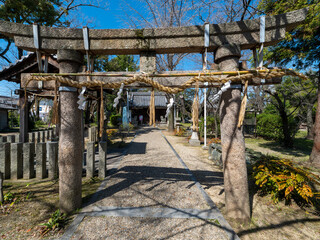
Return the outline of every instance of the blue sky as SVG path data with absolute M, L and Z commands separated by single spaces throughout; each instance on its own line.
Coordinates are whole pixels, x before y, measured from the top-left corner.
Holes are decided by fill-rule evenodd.
M 126 1 L 109 1 L 108 6 L 104 9 L 89 7 L 82 7 L 76 15 L 76 24 L 78 28 L 84 26 L 80 23 L 83 21 L 87 21 L 90 28 L 101 29 L 109 29 L 130 28 L 125 21 L 126 15 L 122 9 L 123 8 L 129 9 L 128 5 L 132 6 L 140 11 L 143 11 L 143 7 L 139 1 L 135 0 L 128 0 Z M 5 95 L 10 96 L 12 91 L 17 88 L 19 88 L 18 84 L 10 83 L 6 82 L 8 81 L 0 81 L 0 95 Z M 190 70 L 192 63 L 182 63 L 179 68 L 184 69 L 187 65 Z M 12 54 L 10 58 L 12 62 L 16 61 Z M 0 46 L 5 47 L 5 42 L 0 42 Z
M 108 5 L 107 9 L 102 9 L 89 7 L 85 7 L 80 10 L 78 16 L 81 18 L 88 18 L 91 23 L 89 26 L 93 26 L 98 29 L 105 28 L 125 28 L 125 24 L 121 20 L 121 16 L 123 16 L 120 5 L 120 1 L 110 1 Z M 14 89 L 19 88 L 18 84 L 10 83 L 6 81 L 0 81 L 0 95 L 4 95 L 9 96 L 11 95 L 11 91 L 14 91 Z M 1 46 L 5 48 L 5 43 L 0 41 Z M 11 56 L 11 62 L 16 60 Z
M 127 17 L 126 13 L 131 15 L 130 16 L 134 15 L 133 11 L 130 12 L 130 6 L 136 9 L 143 14 L 146 19 L 151 12 L 144 8 L 142 1 L 136 0 L 109 0 L 106 9 L 102 9 L 90 7 L 83 7 L 75 14 L 73 14 L 73 18 L 75 18 L 75 26 L 79 28 L 83 27 L 87 21 L 89 28 L 102 29 L 110 29 L 127 28 L 131 28 L 125 21 Z M 186 60 L 182 61 L 182 63 L 178 65 L 177 70 L 198 70 L 202 69 L 202 65 L 200 61 L 200 54 L 188 56 Z M 10 96 L 12 90 L 19 87 L 15 84 L 10 84 L 5 81 L 0 81 L 0 95 L 6 95 Z M 202 24 L 203 22 L 202 20 L 201 22 L 197 16 L 188 23 L 191 24 Z M 10 58 L 13 63 L 17 59 L 13 58 L 18 54 L 15 53 L 8 57 Z M 5 47 L 4 42 L 0 42 L 0 46 Z M 207 58 L 212 60 L 212 55 Z M 189 17 L 188 13 L 184 17 Z M 202 8 L 203 12 L 207 11 Z M 4 65 L 0 60 L 0 64 Z

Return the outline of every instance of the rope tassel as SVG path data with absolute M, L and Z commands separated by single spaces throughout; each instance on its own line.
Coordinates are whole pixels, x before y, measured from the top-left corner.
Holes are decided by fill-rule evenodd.
M 247 101 L 247 95 L 248 81 L 245 82 L 244 96 L 242 100 L 240 110 L 238 124 L 238 128 L 240 128 L 243 124 L 244 119 L 245 117 L 245 113 Z
M 154 88 L 152 88 L 152 90 L 150 98 L 150 103 L 149 107 L 150 117 L 149 125 L 152 126 L 152 124 L 155 128 L 155 97 Z
M 193 131 L 198 131 L 199 123 L 199 98 L 198 94 L 199 90 L 199 84 L 198 82 L 196 83 L 195 94 L 194 99 L 192 107 L 192 114 L 193 128 L 192 126 Z

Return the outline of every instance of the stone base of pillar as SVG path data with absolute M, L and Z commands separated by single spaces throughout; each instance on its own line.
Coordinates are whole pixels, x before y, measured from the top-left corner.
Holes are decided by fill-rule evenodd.
M 193 146 L 200 146 L 200 142 L 199 139 L 198 134 L 195 130 L 194 132 L 193 130 L 192 135 L 189 141 L 189 144 Z

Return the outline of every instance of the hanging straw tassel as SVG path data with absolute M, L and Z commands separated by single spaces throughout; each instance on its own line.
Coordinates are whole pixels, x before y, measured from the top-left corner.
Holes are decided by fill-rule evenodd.
M 197 80 L 195 91 L 195 94 L 193 103 L 192 107 L 192 111 L 193 131 L 198 131 L 199 123 L 199 98 L 198 94 L 199 88 L 199 84 Z
M 52 118 L 51 123 L 55 125 L 57 125 L 59 122 L 59 113 L 58 104 L 57 87 L 57 79 L 55 82 L 54 93 L 55 93 L 53 106 L 52 113 Z
M 155 97 L 154 88 L 152 88 L 152 90 L 150 98 L 150 104 L 149 108 L 150 118 L 149 125 L 151 126 L 152 124 L 155 128 Z
M 243 125 L 244 117 L 245 117 L 245 113 L 247 101 L 247 95 L 248 81 L 245 82 L 244 96 L 241 103 L 240 114 L 239 112 L 238 128 L 239 128 Z
M 100 106 L 100 130 L 99 134 L 100 138 L 103 136 L 104 126 L 104 108 L 103 93 L 103 87 L 101 84 L 101 91 L 100 95 L 101 93 Z

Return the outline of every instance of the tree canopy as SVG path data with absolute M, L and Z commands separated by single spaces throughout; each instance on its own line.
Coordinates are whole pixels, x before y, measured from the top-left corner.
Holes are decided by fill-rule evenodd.
M 0 0 L 0 20 L 10 21 L 11 22 L 31 24 L 36 23 L 40 25 L 62 27 L 70 27 L 72 20 L 70 17 L 70 12 L 76 10 L 80 7 L 88 6 L 93 7 L 99 7 L 99 5 L 92 4 L 89 0 L 80 1 L 72 0 Z M 2 48 L 0 46 L 0 57 L 10 63 L 10 59 L 5 55 L 9 51 L 12 40 L 0 34 L 0 39 L 4 39 L 7 43 L 6 47 Z M 19 58 L 23 57 L 22 56 L 22 50 L 19 51 Z
M 269 48 L 266 57 L 268 60 L 281 65 L 285 65 L 289 63 L 293 63 L 299 68 L 314 67 L 316 63 L 320 61 L 320 0 L 295 0 L 291 1 L 283 0 L 276 1 L 270 0 L 264 0 L 259 3 L 258 8 L 267 15 L 275 15 L 303 8 L 308 8 L 309 10 L 307 18 L 305 22 L 286 35 L 286 38 L 278 44 Z

